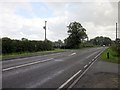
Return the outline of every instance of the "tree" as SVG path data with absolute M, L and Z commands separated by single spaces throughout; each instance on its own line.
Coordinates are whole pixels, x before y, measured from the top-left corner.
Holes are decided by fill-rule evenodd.
M 29 40 L 25 38 L 21 38 L 22 41 L 27 41 Z
M 2 53 L 6 53 L 4 54 L 9 53 L 13 52 L 12 41 L 10 38 L 6 37 L 5 37 L 3 38 L 2 39 Z
M 96 37 L 95 38 L 90 40 L 90 42 L 94 45 L 98 45 L 103 46 L 103 45 L 107 46 L 111 45 L 112 41 L 109 37 L 104 37 L 102 36 L 98 37 L 100 36 Z
M 63 43 L 61 40 L 56 41 L 54 42 L 54 46 L 55 48 L 59 48 L 63 47 L 64 44 Z
M 87 38 L 86 29 L 82 27 L 82 25 L 78 22 L 72 22 L 68 25 L 70 26 L 66 26 L 68 27 L 68 34 L 69 36 L 66 40 L 65 38 L 65 43 L 67 48 L 79 48 L 80 43 L 86 38 Z

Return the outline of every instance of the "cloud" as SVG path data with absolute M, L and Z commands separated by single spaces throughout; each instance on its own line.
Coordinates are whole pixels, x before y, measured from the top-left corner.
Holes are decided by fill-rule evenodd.
M 112 38 L 115 38 L 115 25 L 111 26 L 103 26 L 105 27 L 100 26 L 96 26 L 94 23 L 90 22 L 88 22 L 90 23 L 86 22 L 82 24 L 85 26 L 88 31 L 87 30 L 88 37 L 94 38 L 95 37 L 100 36 L 104 36 Z
M 12 2 L 4 1 L 5 2 L 0 2 L 0 31 L 1 29 L 0 35 L 3 37 L 7 36 L 8 37 L 16 39 L 27 38 L 33 40 L 44 40 L 44 31 L 43 27 L 44 25 L 44 21 L 47 20 L 47 38 L 50 40 L 54 41 L 59 39 L 63 40 L 68 36 L 67 31 L 67 24 L 68 26 L 70 22 L 77 21 L 81 23 L 83 27 L 85 27 L 87 31 L 89 38 L 93 38 L 96 36 L 100 35 L 107 36 L 113 39 L 115 39 L 115 24 L 117 20 L 118 16 L 117 17 L 118 13 L 117 10 L 118 10 L 117 6 L 117 2 L 100 2 L 96 1 L 92 2 L 83 2 L 85 1 L 77 2 L 45 2 L 39 3 L 44 6 L 40 9 L 34 8 L 33 8 L 35 5 L 35 3 L 33 3 L 28 0 L 25 3 L 24 1 L 18 2 L 13 0 Z M 38 16 L 36 12 L 41 12 L 42 15 L 49 14 L 49 13 L 53 15 L 46 15 L 49 17 L 44 17 Z M 28 11 L 26 15 L 27 16 L 23 16 L 26 14 L 21 14 L 21 11 L 18 13 L 15 12 L 19 10 L 22 10 Z M 43 12 L 40 10 L 44 9 L 45 6 L 45 10 L 48 10 L 48 12 Z M 31 17 L 28 16 L 31 15 Z

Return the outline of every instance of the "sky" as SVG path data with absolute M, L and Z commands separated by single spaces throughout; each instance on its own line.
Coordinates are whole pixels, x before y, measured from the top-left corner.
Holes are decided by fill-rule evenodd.
M 68 29 L 67 26 L 72 22 L 76 21 L 80 23 L 87 31 L 86 32 L 89 38 L 90 39 L 94 38 L 97 36 L 102 36 L 109 37 L 113 40 L 115 40 L 115 32 L 116 26 L 115 28 L 115 23 L 118 22 L 118 0 L 55 0 L 29 0 L 0 0 L 0 36 L 3 37 L 8 37 L 12 39 L 17 39 L 26 38 L 30 40 L 44 40 L 44 32 L 45 34 L 43 27 L 45 25 L 45 21 L 47 21 L 47 39 L 51 40 L 52 41 L 63 40 L 68 37 L 68 32 L 67 34 Z

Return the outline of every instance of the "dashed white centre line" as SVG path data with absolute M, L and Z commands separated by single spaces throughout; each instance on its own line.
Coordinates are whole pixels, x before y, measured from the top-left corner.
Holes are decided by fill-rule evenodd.
M 88 63 L 91 64 L 91 61 Z
M 57 89 L 58 90 L 59 90 L 69 83 L 72 79 L 76 77 L 82 70 L 80 70 L 70 78 Z
M 94 61 L 94 59 L 91 60 Z
M 85 68 L 89 65 L 85 65 L 84 68 Z
M 39 63 L 46 62 L 52 60 L 54 58 L 49 58 L 51 59 L 41 60 L 43 61 L 38 61 L 34 62 L 21 65 L 16 66 L 3 69 L 2 71 L 6 71 L 18 68 L 31 65 Z
M 75 54 L 77 53 L 73 53 L 68 56 L 76 55 Z

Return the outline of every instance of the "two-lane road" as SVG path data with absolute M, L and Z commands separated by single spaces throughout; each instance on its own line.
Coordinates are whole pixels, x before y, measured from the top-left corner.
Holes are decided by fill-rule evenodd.
M 70 80 L 71 76 L 72 78 L 76 72 L 84 70 L 97 55 L 104 50 L 105 50 L 105 47 L 100 47 L 98 48 L 92 48 L 79 50 L 75 50 L 64 52 L 51 54 L 47 55 L 39 56 L 29 57 L 18 59 L 16 59 L 5 61 L 2 62 L 3 67 L 2 74 L 2 84 L 3 88 L 58 88 L 65 84 L 65 82 Z

